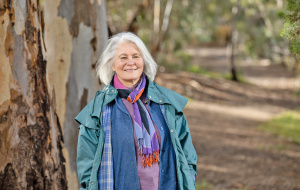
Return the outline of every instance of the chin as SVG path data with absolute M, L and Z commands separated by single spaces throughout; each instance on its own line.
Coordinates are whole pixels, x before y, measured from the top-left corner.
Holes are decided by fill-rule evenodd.
M 134 81 L 139 80 L 139 76 L 138 78 L 129 78 L 125 80 L 129 81 L 133 81 L 134 83 Z

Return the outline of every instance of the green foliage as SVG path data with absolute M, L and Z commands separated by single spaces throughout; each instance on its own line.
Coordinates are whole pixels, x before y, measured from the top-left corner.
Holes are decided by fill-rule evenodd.
M 208 182 L 204 179 L 202 179 L 200 183 L 196 183 L 196 190 L 209 190 L 213 189 L 213 185 Z
M 165 56 L 181 50 L 186 47 L 205 46 L 225 46 L 231 37 L 232 9 L 237 0 L 224 1 L 220 0 L 184 0 L 180 1 L 174 1 L 170 17 L 170 23 L 165 38 L 161 43 L 161 47 L 157 56 L 158 63 L 162 63 Z M 276 1 L 266 0 L 240 0 L 240 4 L 239 9 L 236 26 L 236 30 L 238 34 L 238 40 L 236 46 L 237 51 L 242 54 L 253 59 L 266 58 L 272 59 L 279 62 L 278 56 L 281 60 L 288 47 L 287 41 L 280 37 L 280 32 L 283 27 L 284 22 L 281 18 L 287 15 L 286 11 L 280 11 Z M 141 2 L 137 0 L 107 0 L 106 4 L 108 19 L 118 31 L 122 31 L 128 20 Z M 151 50 L 153 39 L 157 36 L 153 36 L 153 1 L 148 0 L 147 7 L 138 14 L 135 25 L 137 29 L 137 33 L 145 43 L 149 50 Z M 161 7 L 160 14 L 161 18 L 160 23 L 161 24 L 166 4 L 168 0 L 161 0 Z M 294 52 L 298 51 L 299 43 L 293 41 L 290 49 Z M 295 9 L 293 4 L 299 4 L 299 0 L 289 0 L 293 2 L 290 7 L 291 10 Z M 285 30 L 282 34 L 286 33 L 290 34 L 291 26 L 287 25 Z M 171 62 L 167 64 L 175 64 Z M 288 14 L 291 14 L 289 10 Z
M 290 140 L 295 143 L 300 144 L 300 112 L 298 111 L 289 111 L 274 118 L 267 122 L 263 124 L 262 124 L 260 128 L 265 131 L 281 136 L 286 137 Z
M 267 151 L 271 150 L 272 151 L 277 151 L 288 150 L 291 148 L 283 144 L 278 144 L 276 145 L 271 145 L 269 146 L 261 145 L 257 148 L 262 151 Z
M 299 61 L 300 61 L 300 1 L 298 0 L 287 0 L 287 5 L 286 9 L 284 13 L 281 13 L 281 16 L 284 18 L 285 22 L 284 26 L 281 32 L 281 36 L 282 36 L 290 40 L 291 44 L 290 45 L 290 51 L 294 53 Z
M 191 55 L 183 51 L 176 51 L 174 54 L 176 60 L 180 62 L 180 66 L 181 64 L 183 68 L 181 69 L 186 70 L 190 64 L 192 57 Z
M 190 72 L 199 74 L 205 76 L 213 78 L 222 78 L 222 75 L 218 73 L 212 72 L 210 72 L 202 68 L 198 65 L 195 65 L 187 67 L 187 69 L 186 70 Z
M 251 83 L 248 81 L 246 79 L 240 71 L 238 71 L 237 74 L 238 81 L 241 83 L 248 84 L 250 85 Z M 224 74 L 223 73 L 222 78 L 229 80 L 232 80 L 232 75 L 228 73 L 229 74 Z
M 189 46 L 210 45 L 225 46 L 231 36 L 232 8 L 236 1 L 206 0 L 200 1 L 190 0 L 188 1 L 179 1 L 174 3 L 173 13 L 170 26 L 169 33 L 167 40 L 169 45 L 173 43 L 181 43 L 183 47 Z M 238 43 L 236 46 L 239 52 L 245 53 L 244 55 L 253 59 L 266 58 L 272 59 L 275 62 L 281 62 L 278 58 L 283 56 L 283 52 L 287 49 L 287 44 L 285 40 L 280 37 L 280 32 L 284 22 L 278 17 L 279 8 L 276 3 L 276 1 L 264 0 L 241 0 L 237 19 L 236 30 L 238 33 Z M 168 50 L 170 52 L 174 46 L 167 46 L 166 44 L 165 48 L 172 48 Z M 183 2 L 187 2 L 185 7 Z
M 300 95 L 300 89 L 297 89 L 292 92 L 294 98 L 298 98 Z

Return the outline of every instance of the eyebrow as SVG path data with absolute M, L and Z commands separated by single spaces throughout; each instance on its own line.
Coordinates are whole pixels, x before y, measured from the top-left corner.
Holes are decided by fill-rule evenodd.
M 128 55 L 124 53 L 123 53 L 121 54 L 117 57 L 126 56 Z M 137 55 L 142 56 L 138 53 L 134 53 L 133 56 Z

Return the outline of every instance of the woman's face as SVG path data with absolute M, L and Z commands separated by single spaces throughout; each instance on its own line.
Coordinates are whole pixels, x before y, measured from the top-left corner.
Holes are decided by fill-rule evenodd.
M 118 46 L 114 59 L 114 63 L 112 66 L 112 70 L 115 71 L 121 83 L 127 87 L 131 87 L 135 85 L 138 82 L 143 71 L 144 62 L 142 57 L 137 47 L 134 43 L 128 42 L 123 42 L 118 44 Z

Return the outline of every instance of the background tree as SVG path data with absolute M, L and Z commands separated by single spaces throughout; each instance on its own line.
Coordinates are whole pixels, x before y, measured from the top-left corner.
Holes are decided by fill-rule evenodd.
M 296 57 L 298 61 L 298 65 L 299 65 L 300 59 L 300 21 L 299 23 L 300 17 L 300 1 L 294 0 L 287 0 L 286 11 L 283 13 L 282 11 L 280 14 L 283 18 L 284 16 L 285 23 L 284 27 L 282 30 L 281 35 L 286 38 L 290 40 L 290 51 L 295 54 Z
M 64 139 L 63 149 L 63 153 L 66 160 L 66 171 L 69 189 L 78 189 L 76 158 L 78 131 L 78 124 L 74 119 L 83 107 L 94 98 L 96 91 L 101 90 L 101 85 L 96 77 L 95 66 L 108 37 L 105 12 L 105 5 L 104 0 L 45 0 L 43 5 L 45 18 L 45 27 L 44 31 L 45 45 L 47 50 L 45 53 L 48 62 L 47 67 L 47 80 L 50 90 L 55 91 L 56 97 L 57 113 L 62 127 L 62 131 Z
M 0 90 L 0 182 L 0 189 L 22 189 L 26 188 L 45 189 L 69 189 L 79 189 L 76 169 L 76 153 L 78 130 L 78 123 L 73 119 L 87 103 L 93 99 L 96 91 L 101 89 L 101 83 L 96 79 L 95 66 L 108 37 L 105 12 L 105 5 L 103 0 L 90 0 L 86 1 L 78 0 L 4 1 L 0 0 L 0 19 L 1 23 L 0 34 L 0 52 L 1 58 L 0 81 L 2 86 Z
M 11 1 L 4 1 L 0 0 L 0 58 L 1 63 L 0 76 L 1 77 L 0 116 L 0 189 L 67 189 L 67 181 L 65 172 L 64 159 L 61 148 L 63 139 L 61 126 L 56 111 L 55 92 L 49 90 L 46 80 L 46 67 L 47 63 L 43 52 L 44 48 L 43 31 L 44 19 L 40 10 L 40 5 L 38 0 L 26 1 L 19 0 Z
M 236 22 L 238 15 L 240 5 L 240 1 L 238 0 L 237 0 L 236 4 L 232 7 L 232 17 L 231 30 L 230 45 L 229 45 L 231 50 L 230 57 L 230 61 L 231 75 L 231 79 L 234 81 L 239 81 L 238 79 L 237 72 L 235 64 L 235 53 L 234 48 L 238 38 L 238 34 L 236 30 Z

